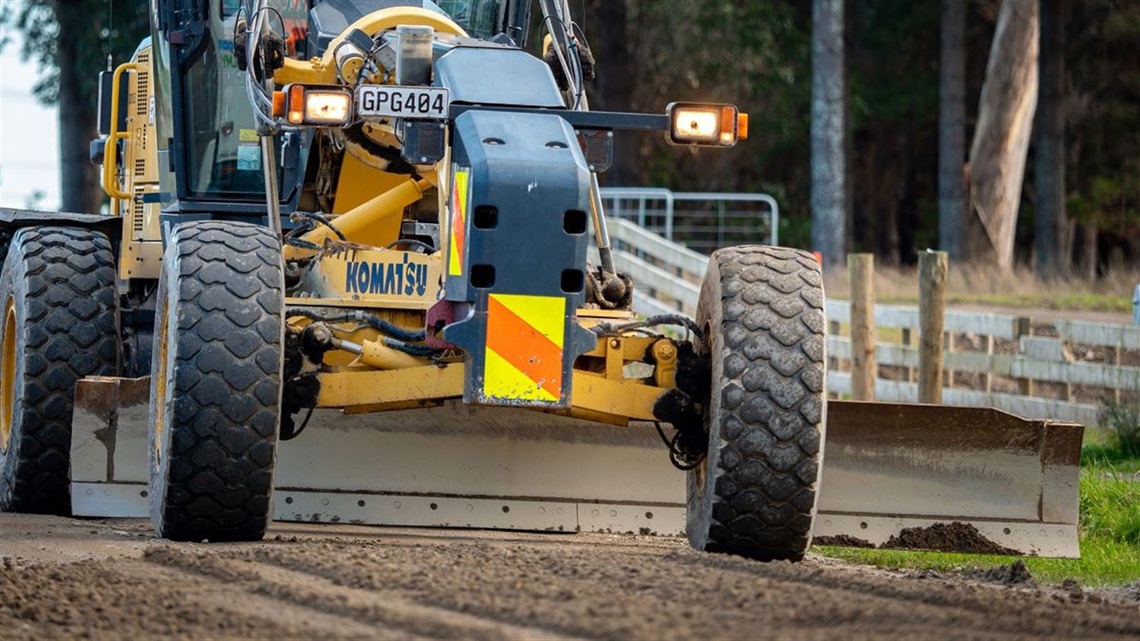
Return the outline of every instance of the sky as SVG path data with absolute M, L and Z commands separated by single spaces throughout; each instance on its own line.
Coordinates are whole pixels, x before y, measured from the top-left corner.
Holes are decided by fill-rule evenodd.
M 38 75 L 34 65 L 21 62 L 19 33 L 5 29 L 11 40 L 0 52 L 0 207 L 24 208 L 34 203 L 37 209 L 58 210 L 60 202 L 59 167 L 58 109 L 40 104 L 30 93 Z M 36 192 L 42 192 L 42 199 L 36 200 Z

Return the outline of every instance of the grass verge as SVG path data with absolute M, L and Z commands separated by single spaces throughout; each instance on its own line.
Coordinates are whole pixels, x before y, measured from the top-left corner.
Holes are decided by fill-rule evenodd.
M 1118 268 L 1094 281 L 1073 276 L 1042 282 L 1030 271 L 1022 269 L 1009 272 L 995 271 L 992 265 L 959 263 L 950 265 L 947 284 L 947 302 L 951 305 L 981 305 L 1014 308 L 1093 311 L 1126 314 L 1131 312 L 1134 286 L 1140 281 L 1140 270 L 1133 268 Z M 874 287 L 877 302 L 893 304 L 918 304 L 918 283 L 916 269 L 876 266 Z M 829 297 L 848 299 L 850 285 L 846 269 L 835 269 L 825 274 L 825 287 Z
M 1116 464 L 1103 463 L 1103 459 L 1095 459 L 1082 469 L 1080 488 L 1080 559 L 1063 559 L 982 555 L 896 550 L 877 550 L 816 545 L 812 550 L 821 555 L 850 562 L 897 570 L 909 569 L 948 572 L 965 572 L 1007 565 L 1020 557 L 1038 583 L 1055 584 L 1074 578 L 1086 587 L 1102 587 L 1127 585 L 1140 580 L 1140 482 L 1133 477 L 1134 470 L 1140 469 L 1140 459 L 1118 459 Z M 1090 459 L 1086 448 L 1086 460 Z

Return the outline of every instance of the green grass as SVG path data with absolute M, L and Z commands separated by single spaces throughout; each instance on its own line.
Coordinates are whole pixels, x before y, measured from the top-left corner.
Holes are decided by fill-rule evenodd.
M 1082 466 L 1088 468 L 1097 467 L 1108 473 L 1115 472 L 1121 474 L 1135 474 L 1140 473 L 1140 457 L 1124 456 L 1116 446 L 1096 444 L 1094 445 L 1086 445 L 1082 450 Z
M 946 285 L 947 302 L 951 305 L 994 306 L 1008 308 L 1094 311 L 1129 314 L 1132 308 L 1132 293 L 1136 283 L 1140 281 L 1140 270 L 1133 268 L 1116 269 L 1095 280 L 1073 276 L 1042 282 L 1030 271 L 1024 269 L 1002 272 L 987 264 L 951 264 Z M 877 303 L 917 304 L 919 287 L 916 271 L 912 268 L 895 268 L 876 266 L 874 287 Z M 850 286 L 849 275 L 845 269 L 835 269 L 825 272 L 826 290 L 830 298 L 848 299 Z
M 1132 309 L 1131 297 L 1090 293 L 1053 295 L 1046 293 L 1033 293 L 1023 294 L 1015 293 L 985 294 L 965 293 L 947 293 L 946 301 L 948 305 L 964 305 L 991 306 L 1015 309 L 1041 309 L 1090 311 L 1120 313 L 1131 313 Z M 903 305 L 917 305 L 919 300 L 917 295 L 877 296 L 877 303 Z
M 1062 559 L 1022 557 L 1027 568 L 1039 583 L 1056 584 L 1072 577 L 1085 586 L 1094 587 L 1127 585 L 1140 580 L 1140 483 L 1130 477 L 1140 466 L 1140 458 L 1118 458 L 1117 463 L 1109 464 L 1097 456 L 1114 451 L 1103 446 L 1087 446 L 1083 452 L 1086 463 L 1082 470 L 1080 484 L 1080 559 Z M 892 569 L 925 569 L 943 572 L 966 572 L 976 569 L 986 569 L 1011 563 L 1016 557 L 894 550 L 875 550 L 826 546 L 817 546 L 812 549 L 822 555 L 850 562 Z
M 976 569 L 985 569 L 1011 564 L 1016 558 L 1021 558 L 1036 581 L 1042 584 L 1058 584 L 1072 577 L 1087 587 L 1103 587 L 1128 585 L 1140 579 L 1140 555 L 1136 546 L 1128 545 L 1098 537 L 1084 537 L 1081 541 L 1081 559 L 1057 559 L 1026 557 L 987 556 L 936 552 L 915 552 L 899 550 L 873 550 L 827 546 L 814 546 L 812 550 L 821 555 L 854 563 L 896 570 L 911 569 L 932 570 L 948 573 L 966 572 Z
M 1051 295 L 1047 293 L 1019 294 L 1015 293 L 1001 294 L 989 294 L 971 295 L 966 293 L 948 296 L 947 301 L 950 305 L 958 304 L 989 305 L 1014 308 L 1038 308 L 1062 310 L 1075 310 L 1130 313 L 1132 308 L 1130 297 L 1090 293 Z

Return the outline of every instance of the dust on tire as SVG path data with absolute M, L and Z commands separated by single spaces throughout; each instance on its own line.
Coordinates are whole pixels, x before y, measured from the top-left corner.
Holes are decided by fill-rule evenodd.
M 70 514 L 69 469 L 75 383 L 85 376 L 117 375 L 120 357 L 115 259 L 109 240 L 100 232 L 83 228 L 42 226 L 19 229 L 10 238 L 0 283 L 0 335 L 10 331 L 13 380 L 5 382 L 5 400 L 0 402 L 7 439 L 6 447 L 0 442 L 0 509 L 7 511 Z
M 185 223 L 175 228 L 163 259 L 152 365 L 150 475 L 151 520 L 161 537 L 179 540 L 256 540 L 262 538 L 271 518 L 271 497 L 280 407 L 284 324 L 283 277 L 279 239 L 269 230 L 254 224 L 210 221 Z
M 714 252 L 702 289 L 697 321 L 708 329 L 713 382 L 709 402 L 709 451 L 704 465 L 688 474 L 687 535 L 697 549 L 737 554 L 762 560 L 801 560 L 809 546 L 821 468 L 826 405 L 825 323 L 822 280 L 818 263 L 807 252 L 777 247 L 737 247 Z

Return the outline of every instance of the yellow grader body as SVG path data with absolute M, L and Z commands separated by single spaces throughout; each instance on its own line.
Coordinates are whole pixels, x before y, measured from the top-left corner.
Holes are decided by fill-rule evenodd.
M 814 536 L 853 537 L 878 546 L 905 529 L 960 522 L 1000 546 L 1026 554 L 1075 556 L 1080 427 L 987 410 L 827 401 L 823 291 L 818 264 L 802 251 L 760 246 L 719 250 L 710 261 L 697 317 L 640 317 L 630 304 L 637 275 L 615 274 L 597 187 L 615 130 L 660 131 L 677 144 L 726 148 L 747 135 L 747 118 L 730 105 L 675 104 L 663 115 L 590 112 L 582 87 L 592 58 L 561 0 L 538 2 L 550 30 L 541 60 L 524 51 L 531 4 L 523 0 L 452 2 L 311 2 L 298 15 L 264 0 L 208 9 L 198 0 L 160 2 L 153 37 L 105 81 L 105 138 L 95 144 L 113 214 L 105 217 L 4 211 L 0 225 L 9 246 L 0 291 L 4 299 L 0 508 L 94 516 L 150 516 L 160 536 L 178 540 L 258 540 L 272 519 L 564 531 L 588 530 L 686 535 L 696 548 L 766 559 L 801 559 Z M 272 16 L 308 25 L 304 43 L 273 31 Z M 591 228 L 602 264 L 585 264 Z

